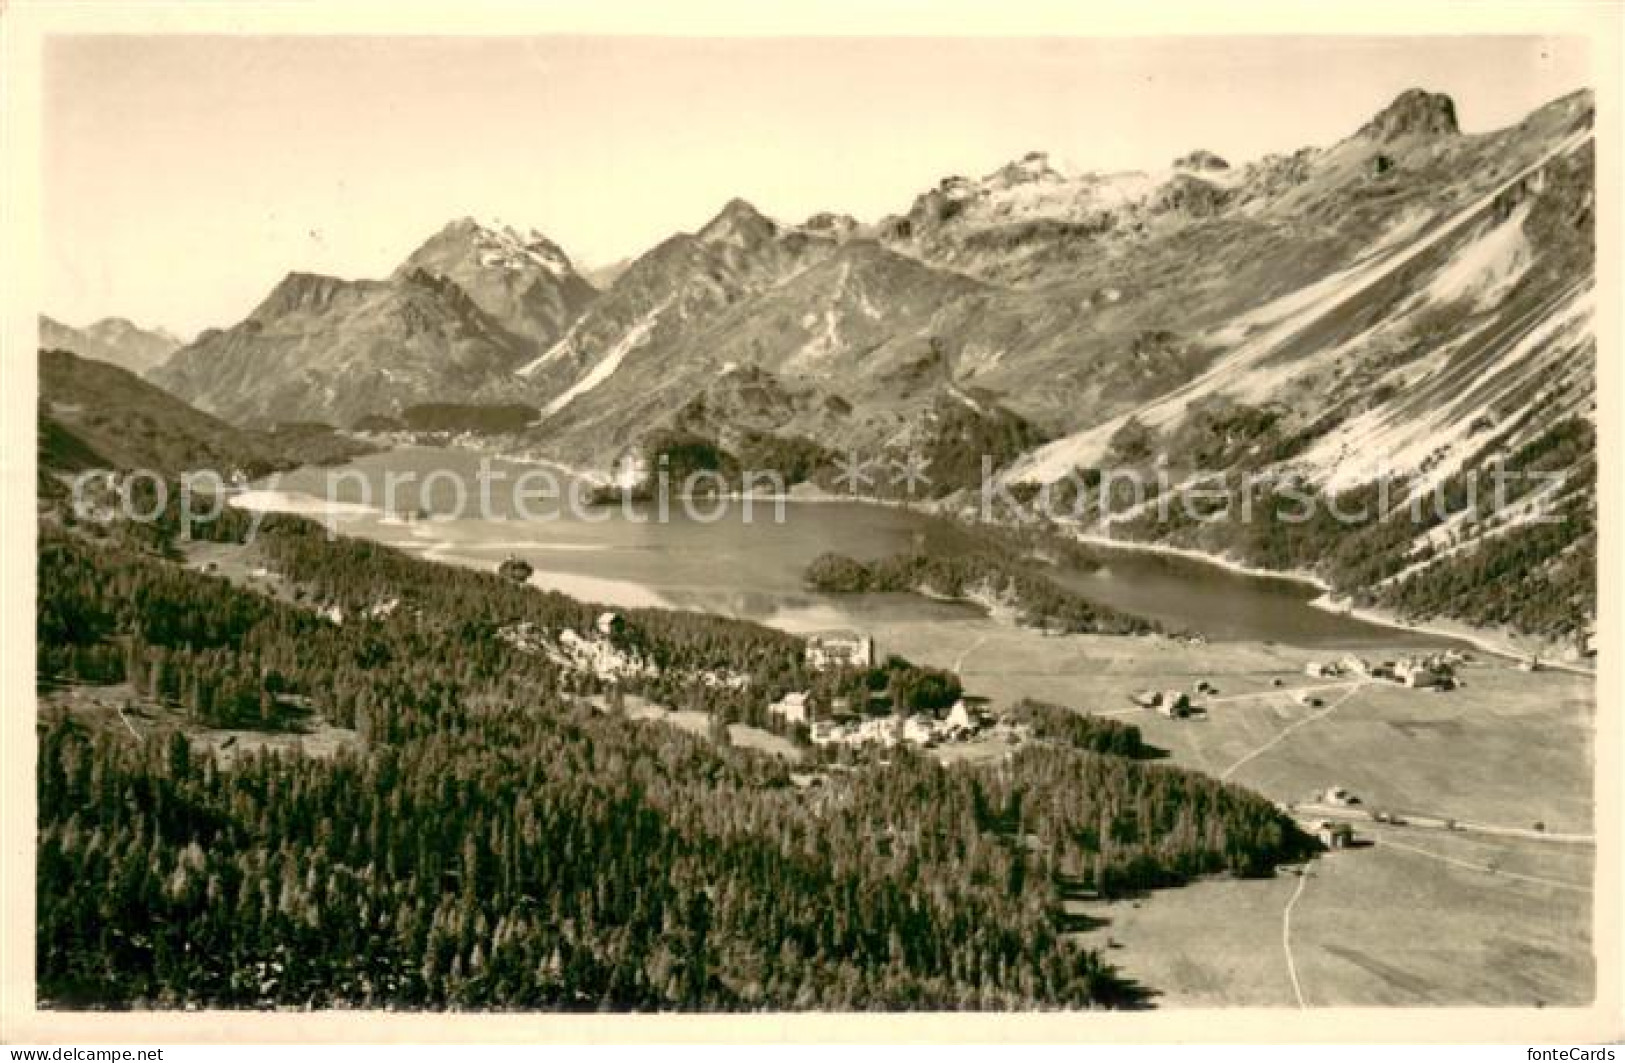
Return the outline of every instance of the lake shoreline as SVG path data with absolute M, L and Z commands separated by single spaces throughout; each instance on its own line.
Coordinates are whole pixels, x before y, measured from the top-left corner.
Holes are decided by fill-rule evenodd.
M 1523 660 L 1535 655 L 1545 658 L 1553 655 L 1550 640 L 1528 637 L 1535 646 L 1521 646 L 1506 632 L 1448 620 L 1420 621 L 1404 619 L 1392 611 L 1376 607 L 1356 606 L 1348 599 L 1337 595 L 1329 583 L 1312 573 L 1301 569 L 1279 570 L 1262 569 L 1224 556 L 1171 545 L 1123 540 L 1081 531 L 1074 534 L 1078 541 L 1107 550 L 1127 550 L 1169 556 L 1255 578 L 1284 580 L 1314 588 L 1321 593 L 1306 604 L 1328 613 L 1346 616 L 1378 626 L 1469 643 L 1483 652 L 1513 660 Z M 1590 676 L 1596 676 L 1595 670 L 1571 661 L 1559 659 L 1549 661 L 1550 666 Z
M 1115 538 L 1074 523 L 1062 523 L 1056 530 L 1081 545 L 1101 551 L 1166 557 L 1218 573 L 1273 585 L 1296 600 L 1296 608 L 1306 607 L 1319 614 L 1341 617 L 1399 636 L 1453 641 L 1499 657 L 1519 660 L 1537 653 L 1557 667 L 1594 677 L 1595 670 L 1569 662 L 1549 644 L 1531 645 L 1537 640 L 1521 640 L 1507 633 L 1443 621 L 1409 621 L 1383 609 L 1355 606 L 1338 596 L 1327 582 L 1307 570 L 1268 570 L 1225 556 L 1167 544 Z M 977 520 L 940 503 L 836 494 L 804 482 L 783 493 L 726 492 L 710 497 L 716 503 L 760 504 L 777 508 L 799 504 L 819 508 L 840 503 L 856 503 L 893 512 L 945 518 L 949 524 L 981 526 L 992 530 L 1011 530 L 1006 522 Z M 362 515 L 355 504 L 324 505 L 321 500 L 278 497 L 263 487 L 239 502 L 246 509 L 307 513 L 313 508 L 331 510 L 320 515 L 341 524 Z M 569 477 L 585 472 L 548 459 L 465 446 L 398 448 L 385 454 L 413 450 L 442 450 L 473 457 L 549 468 Z M 581 575 L 543 563 L 542 568 L 562 578 Z M 449 544 L 426 550 L 428 559 L 441 560 Z M 1114 608 L 1134 610 L 1108 596 L 1104 602 Z M 1336 640 L 1317 635 L 1304 645 Z M 469 556 L 462 560 L 484 565 L 486 559 Z M 1194 630 L 1201 630 L 1201 621 L 1186 617 Z M 1171 615 L 1180 615 L 1177 608 L 1163 610 Z M 1176 568 L 1167 579 L 1180 579 Z M 1291 643 L 1289 636 L 1274 636 Z

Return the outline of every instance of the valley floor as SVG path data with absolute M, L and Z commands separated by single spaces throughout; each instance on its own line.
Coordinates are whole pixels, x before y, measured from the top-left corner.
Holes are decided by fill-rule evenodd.
M 969 691 L 1003 702 L 1030 695 L 1134 723 L 1173 763 L 1251 786 L 1309 821 L 1333 816 L 1354 823 L 1358 842 L 1269 881 L 1210 880 L 1136 900 L 1074 906 L 1102 924 L 1084 933 L 1164 1005 L 1571 1005 L 1589 1002 L 1594 991 L 1591 927 L 1594 690 L 1589 678 L 1558 672 L 1527 673 L 1485 657 L 1463 668 L 1464 688 L 1440 694 L 1381 682 L 1310 679 L 1303 666 L 1327 653 L 1263 643 L 1185 644 L 1162 638 L 1048 637 L 1016 629 L 936 623 L 892 626 L 873 632 L 885 651 L 961 671 Z M 1204 717 L 1176 721 L 1133 706 L 1128 695 L 1145 688 L 1189 690 L 1202 678 L 1219 688 Z M 1331 786 L 1347 787 L 1362 804 L 1329 812 L 1314 798 Z M 1313 688 L 1322 705 L 1301 706 L 1292 694 Z M 1378 811 L 1406 819 L 1404 827 L 1372 821 Z

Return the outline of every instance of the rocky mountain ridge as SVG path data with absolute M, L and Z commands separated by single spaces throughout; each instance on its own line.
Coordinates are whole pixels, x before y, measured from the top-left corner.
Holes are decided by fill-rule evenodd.
M 160 364 L 184 344 L 183 340 L 164 329 L 144 329 L 125 318 L 115 317 L 103 318 L 83 328 L 74 328 L 45 315 L 40 315 L 38 320 L 40 348 L 71 351 L 84 357 L 116 365 L 139 375 Z
M 341 422 L 423 401 L 526 402 L 542 411 L 537 424 L 507 441 L 512 450 L 607 472 L 652 432 L 679 429 L 728 445 L 765 435 L 897 457 L 987 443 L 1007 482 L 1047 483 L 1120 458 L 1127 441 L 1185 475 L 1256 467 L 1336 492 L 1371 481 L 1359 462 L 1379 451 L 1412 492 L 1445 483 L 1591 413 L 1594 391 L 1594 172 L 1589 91 L 1556 100 L 1506 130 L 1464 135 L 1449 97 L 1412 89 L 1337 142 L 1239 164 L 1197 148 L 1155 173 L 1084 173 L 1034 151 L 976 178 L 949 176 L 918 196 L 906 212 L 866 224 L 833 212 L 786 224 L 735 198 L 698 230 L 674 235 L 625 267 L 599 295 L 545 238 L 458 222 L 433 237 L 386 282 L 292 278 L 246 321 L 178 352 L 154 379 L 228 418 L 320 417 Z M 935 493 L 968 485 L 957 475 Z

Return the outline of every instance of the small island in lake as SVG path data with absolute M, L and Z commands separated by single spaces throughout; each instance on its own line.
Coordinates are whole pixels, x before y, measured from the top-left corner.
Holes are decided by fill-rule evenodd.
M 1018 625 L 1069 634 L 1150 634 L 1162 630 L 1156 622 L 1101 605 L 1076 592 L 1060 586 L 1018 562 L 987 554 L 935 557 L 919 554 L 901 554 L 867 563 L 834 553 L 826 553 L 811 561 L 804 576 L 810 588 L 831 593 L 910 592 L 938 598 L 975 602 L 996 616 L 1005 615 Z

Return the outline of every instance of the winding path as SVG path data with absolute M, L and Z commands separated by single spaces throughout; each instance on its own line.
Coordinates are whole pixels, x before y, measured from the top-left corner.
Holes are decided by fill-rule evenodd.
M 1363 683 L 1352 686 L 1339 698 L 1317 712 L 1286 727 L 1265 743 L 1245 755 L 1220 774 L 1219 779 L 1228 779 L 1238 770 L 1257 757 L 1275 746 L 1297 730 L 1309 724 L 1324 718 L 1347 702 L 1352 695 L 1359 690 Z
M 1590 886 L 1537 876 L 1507 871 L 1488 865 L 1475 863 L 1396 841 L 1384 835 L 1378 844 L 1382 847 L 1402 850 L 1466 869 L 1473 870 L 1504 878 L 1542 885 L 1553 888 L 1589 894 L 1593 891 Z
M 133 726 L 128 718 L 120 707 L 115 706 L 115 710 L 119 718 L 123 723 L 137 742 L 141 742 L 141 736 Z
M 959 654 L 955 659 L 951 668 L 954 673 L 961 674 L 964 663 L 967 658 L 989 640 L 990 636 L 985 634 L 980 636 L 963 650 Z
M 1299 882 L 1283 911 L 1282 924 L 1282 944 L 1297 1006 L 1302 1010 L 1307 1007 L 1299 977 L 1296 968 L 1291 946 L 1291 916 L 1294 908 L 1305 891 L 1309 876 L 1308 869 L 1310 865 L 1306 864 L 1299 869 Z

